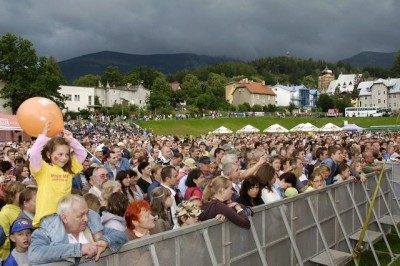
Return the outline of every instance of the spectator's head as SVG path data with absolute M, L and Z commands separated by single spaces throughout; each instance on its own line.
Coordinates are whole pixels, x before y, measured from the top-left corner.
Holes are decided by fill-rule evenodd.
M 272 190 L 272 185 L 275 181 L 277 176 L 275 169 L 273 167 L 266 163 L 263 163 L 259 168 L 256 173 L 255 175 L 259 180 L 261 188 L 262 188 L 266 187 L 267 189 Z
M 100 167 L 96 167 L 93 171 L 91 179 L 90 177 L 91 183 L 92 185 L 100 189 L 103 185 L 109 179 L 108 172 L 106 168 L 102 166 L 98 166 Z
M 32 186 L 29 186 L 21 192 L 19 196 L 19 200 L 20 208 L 32 214 L 35 214 L 36 206 L 36 202 L 37 188 Z
M 147 201 L 143 200 L 139 200 L 133 202 L 129 204 L 125 213 L 125 217 L 127 228 L 131 230 L 135 230 L 143 234 L 147 234 L 155 225 L 154 218 L 151 214 L 151 210 L 150 205 Z
M 329 166 L 325 164 L 320 164 L 322 165 L 317 166 L 314 170 L 313 172 L 320 175 L 326 180 L 330 176 L 331 172 L 331 170 Z
M 175 167 L 171 166 L 167 166 L 162 169 L 161 174 L 162 183 L 166 184 L 168 187 L 172 188 L 177 184 L 178 178 L 178 173 Z
M 66 139 L 60 136 L 56 136 L 58 137 L 53 137 L 47 142 L 42 151 L 42 156 L 43 160 L 50 164 L 57 165 L 62 168 L 66 172 L 73 173 L 72 169 L 72 165 L 70 148 L 69 144 Z
M 27 251 L 31 241 L 31 236 L 34 229 L 34 228 L 31 223 L 31 222 L 25 219 L 19 219 L 15 221 L 14 221 L 11 227 L 10 234 L 10 241 L 13 242 L 16 248 L 19 253 L 23 253 Z
M 83 197 L 87 204 L 89 209 L 90 209 L 96 212 L 96 214 L 99 210 L 101 206 L 101 204 L 99 198 L 95 195 L 91 193 L 87 193 L 83 195 Z
M 21 166 L 25 165 L 26 161 L 22 156 L 16 156 L 15 159 L 15 166 L 16 168 Z
M 116 192 L 117 193 L 113 193 L 109 196 L 107 204 L 107 208 L 106 208 L 109 213 L 122 217 L 124 217 L 125 212 L 128 205 L 129 201 L 126 195 L 122 193 Z
M 317 189 L 322 188 L 324 185 L 324 179 L 320 173 L 314 171 L 310 176 L 309 179 L 309 184 L 312 188 Z
M 19 197 L 21 192 L 25 189 L 25 185 L 18 181 L 11 181 L 7 184 L 5 192 L 5 203 L 8 204 L 12 204 L 18 206 L 19 206 Z
M 203 193 L 203 199 L 205 203 L 206 203 L 212 200 L 212 199 L 216 199 L 223 202 L 228 200 L 231 199 L 232 195 L 232 181 L 227 178 L 223 176 L 214 177 L 211 181 L 206 187 Z
M 104 200 L 107 201 L 108 201 L 109 196 L 113 193 L 120 192 L 118 193 L 122 193 L 121 186 L 120 182 L 111 180 L 110 180 L 106 182 L 105 182 L 102 187 L 102 195 Z
M 150 165 L 148 161 L 144 161 L 140 163 L 137 168 L 140 174 L 142 174 L 144 169 L 145 169 Z M 150 171 L 147 173 L 150 174 Z
M 17 167 L 16 166 L 15 173 L 16 180 L 21 182 L 26 178 L 30 176 L 30 172 L 29 167 L 28 165 L 21 165 Z
M 240 169 L 239 165 L 233 163 L 229 163 L 227 164 L 223 164 L 222 171 L 224 176 L 225 176 L 229 177 L 231 181 L 235 183 L 239 181 L 240 179 Z
M 177 206 L 176 213 L 175 215 L 177 218 L 179 226 L 182 227 L 189 225 L 194 224 L 198 222 L 198 218 L 201 213 L 201 209 L 196 205 L 192 202 L 188 201 L 184 201 Z
M 156 164 L 152 166 L 151 170 L 151 174 L 153 178 L 159 182 L 161 182 L 162 178 L 161 180 L 161 173 L 163 168 L 162 164 Z
M 64 224 L 67 234 L 78 234 L 86 229 L 88 222 L 88 215 L 89 209 L 87 204 L 85 200 L 82 196 L 72 194 L 64 197 L 60 200 L 58 204 L 57 213 L 60 217 Z
M 171 196 L 171 191 L 163 186 L 160 186 L 151 191 L 151 200 L 150 204 L 152 212 L 152 213 L 157 215 L 161 218 L 165 220 L 168 219 L 167 214 L 167 210 L 172 206 L 173 200 Z
M 341 148 L 335 145 L 329 147 L 328 152 L 328 156 L 332 158 L 332 160 L 336 163 L 343 161 L 343 157 L 342 153 Z
M 204 180 L 204 176 L 200 169 L 192 169 L 188 174 L 185 184 L 188 187 L 199 187 L 202 185 Z
M 261 193 L 260 184 L 258 178 L 255 176 L 249 176 L 249 177 L 245 179 L 242 183 L 240 191 L 240 197 L 244 199 L 248 199 L 261 198 Z

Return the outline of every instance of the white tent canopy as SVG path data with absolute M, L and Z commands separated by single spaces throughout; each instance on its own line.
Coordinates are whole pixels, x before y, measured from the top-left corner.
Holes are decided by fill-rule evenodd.
M 299 124 L 294 127 L 290 129 L 290 132 L 296 132 L 301 131 L 301 130 L 304 125 L 304 123 L 300 123 L 302 124 Z
M 289 130 L 278 124 L 274 124 L 266 128 L 263 132 L 272 133 L 284 133 L 289 132 Z
M 247 125 L 237 131 L 235 132 L 238 133 L 256 133 L 260 131 L 260 130 L 251 125 Z
M 342 128 L 336 125 L 331 123 L 328 123 L 326 124 L 320 128 L 320 131 L 325 132 L 334 132 L 341 131 L 342 129 Z
M 363 128 L 358 126 L 355 124 L 349 124 L 345 125 L 343 128 L 342 126 L 342 130 L 347 131 L 355 131 L 359 132 L 363 131 Z
M 229 134 L 233 133 L 233 131 L 223 126 L 220 127 L 210 133 L 214 134 Z
M 302 123 L 296 126 L 289 130 L 292 132 L 312 132 L 319 131 L 319 128 L 310 123 Z

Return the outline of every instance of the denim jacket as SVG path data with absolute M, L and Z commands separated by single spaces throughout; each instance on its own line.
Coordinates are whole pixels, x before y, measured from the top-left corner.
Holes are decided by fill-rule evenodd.
M 31 265 L 34 265 L 50 263 L 62 261 L 69 261 L 78 266 L 80 259 L 82 256 L 82 249 L 80 243 L 74 244 L 69 244 L 67 233 L 64 224 L 59 215 L 55 214 L 42 218 L 40 227 L 33 232 L 28 252 L 29 258 Z M 88 226 L 93 234 L 102 230 L 104 230 L 104 234 L 100 239 L 109 243 L 109 248 L 111 252 L 117 252 L 122 245 L 126 243 L 128 239 L 124 232 L 122 232 L 108 228 L 104 228 L 101 223 L 100 216 L 90 209 L 88 215 L 89 222 Z

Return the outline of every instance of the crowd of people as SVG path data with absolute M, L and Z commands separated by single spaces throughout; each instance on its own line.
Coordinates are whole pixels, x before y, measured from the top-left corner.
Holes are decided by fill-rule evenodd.
M 196 137 L 156 136 L 124 122 L 119 122 L 109 129 L 105 123 L 111 123 L 106 117 L 92 123 L 67 122 L 66 128 L 60 135 L 47 137 L 51 123 L 47 123 L 35 141 L 1 143 L 0 151 L 0 182 L 1 186 L 0 237 L 0 258 L 8 265 L 33 265 L 67 260 L 77 264 L 82 257 L 97 259 L 107 248 L 115 253 L 128 241 L 187 226 L 211 219 L 222 221 L 228 220 L 240 227 L 250 229 L 249 219 L 255 206 L 266 204 L 347 180 L 355 182 L 368 182 L 366 174 L 383 170 L 377 161 L 399 161 L 400 134 L 396 132 L 380 133 L 353 133 L 319 134 L 293 133 L 289 134 L 213 135 Z

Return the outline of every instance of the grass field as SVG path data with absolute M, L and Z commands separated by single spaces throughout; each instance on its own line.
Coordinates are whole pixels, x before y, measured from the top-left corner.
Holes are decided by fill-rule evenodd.
M 372 118 L 368 117 L 358 118 L 347 118 L 343 117 L 337 118 L 319 118 L 311 117 L 303 118 L 286 117 L 288 118 L 266 117 L 241 117 L 239 118 L 222 118 L 214 119 L 210 118 L 202 119 L 193 119 L 177 120 L 173 119 L 169 120 L 147 121 L 139 121 L 136 123 L 144 129 L 149 130 L 151 129 L 157 135 L 173 135 L 182 136 L 188 134 L 188 135 L 197 136 L 205 135 L 221 126 L 224 126 L 230 129 L 234 132 L 248 124 L 250 124 L 262 131 L 270 125 L 277 123 L 289 129 L 300 123 L 310 122 L 319 128 L 329 122 L 333 123 L 341 127 L 343 126 L 344 121 L 366 128 L 373 125 L 396 125 L 397 117 L 376 117 Z

